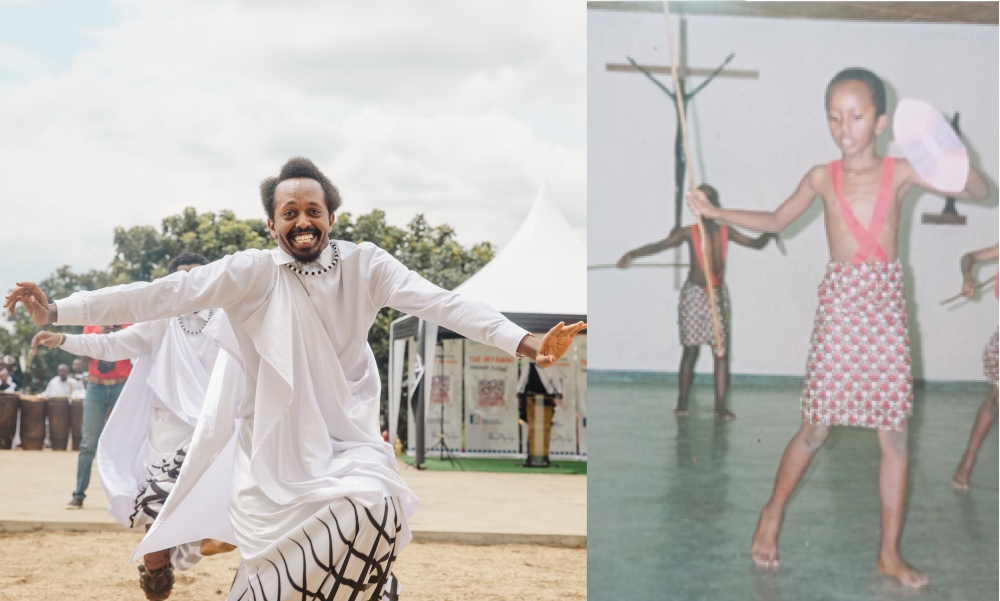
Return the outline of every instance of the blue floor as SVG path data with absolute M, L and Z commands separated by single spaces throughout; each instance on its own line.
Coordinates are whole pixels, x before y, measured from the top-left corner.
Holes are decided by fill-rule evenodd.
M 711 388 L 696 385 L 689 418 L 673 417 L 677 386 L 671 382 L 613 381 L 592 374 L 589 382 L 588 599 L 594 601 L 627 599 L 800 601 L 816 599 L 853 601 L 893 599 L 994 600 L 998 598 L 998 447 L 995 428 L 984 444 L 967 493 L 957 493 L 949 482 L 964 448 L 977 410 L 988 391 L 986 386 L 917 390 L 910 438 L 911 460 L 907 512 L 901 547 L 905 559 L 929 573 L 930 585 L 923 593 L 913 592 L 878 574 L 875 567 L 880 531 L 877 481 L 879 450 L 874 430 L 834 428 L 824 448 L 820 450 L 788 507 L 780 542 L 782 566 L 775 574 L 754 569 L 749 556 L 750 542 L 760 509 L 767 500 L 782 451 L 800 424 L 797 387 L 733 387 L 729 402 L 739 419 L 728 424 L 713 417 Z

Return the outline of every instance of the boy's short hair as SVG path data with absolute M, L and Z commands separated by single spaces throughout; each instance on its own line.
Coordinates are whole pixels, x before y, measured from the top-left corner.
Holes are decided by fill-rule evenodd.
M 847 68 L 836 74 L 827 86 L 825 98 L 826 98 L 825 105 L 828 110 L 829 106 L 829 99 L 834 87 L 839 83 L 846 81 L 856 81 L 865 84 L 871 92 L 876 111 L 876 116 L 879 117 L 886 114 L 887 109 L 886 92 L 885 87 L 881 79 L 873 72 L 867 69 L 854 67 L 856 68 Z
M 719 195 L 716 189 L 712 186 L 708 184 L 702 184 L 698 186 L 698 189 L 702 191 L 713 205 L 718 208 L 721 208 Z
M 192 252 L 183 252 L 173 259 L 170 263 L 168 269 L 168 273 L 173 274 L 181 265 L 206 265 L 210 263 L 203 255 Z

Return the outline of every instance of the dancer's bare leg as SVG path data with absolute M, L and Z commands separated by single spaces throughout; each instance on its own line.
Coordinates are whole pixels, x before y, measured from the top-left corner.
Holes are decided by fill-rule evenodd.
M 982 443 L 996 419 L 998 407 L 998 387 L 994 385 L 979 410 L 969 439 L 968 445 L 954 474 L 952 481 L 953 486 L 959 490 L 968 490 L 970 477 Z
M 690 392 L 694 376 L 695 366 L 699 355 L 700 347 L 696 346 L 685 346 L 683 352 L 679 372 L 679 392 L 677 404 L 674 414 L 678 416 L 685 416 L 689 415 L 688 405 Z
M 762 510 L 752 543 L 751 555 L 755 564 L 764 567 L 775 567 L 779 566 L 778 539 L 785 507 L 791 495 L 809 466 L 812 458 L 828 437 L 829 427 L 822 425 L 803 423 L 800 429 L 788 444 L 780 462 L 771 498 Z
M 729 352 L 721 357 L 713 354 L 714 359 L 715 395 L 715 410 L 717 415 L 727 421 L 732 421 L 736 419 L 736 415 L 726 407 L 726 400 L 729 384 Z
M 926 574 L 908 565 L 901 557 L 898 546 L 901 533 L 904 511 L 908 466 L 907 429 L 899 431 L 878 429 L 878 434 L 881 450 L 881 458 L 879 482 L 881 505 L 882 537 L 880 552 L 877 562 L 877 568 L 881 573 L 897 579 L 906 586 L 917 589 L 927 585 L 928 578 Z

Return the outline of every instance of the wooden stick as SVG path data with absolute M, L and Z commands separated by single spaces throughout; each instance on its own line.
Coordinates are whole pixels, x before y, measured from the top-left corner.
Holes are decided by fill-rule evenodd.
M 697 214 L 697 225 L 701 238 L 703 268 L 706 278 L 712 316 L 716 356 L 721 357 L 725 355 L 725 350 L 714 286 L 711 285 L 713 272 L 710 268 L 713 264 L 710 249 L 709 239 L 706 232 L 701 215 Z M 690 190 L 693 195 L 696 188 L 693 166 L 693 161 L 686 124 L 686 113 L 683 98 L 679 98 L 677 104 L 682 134 L 682 139 L 686 160 Z M 674 40 L 668 0 L 663 2 L 667 28 L 668 46 L 671 63 L 671 71 L 675 90 L 680 91 L 677 61 L 675 57 Z
M 627 267 L 619 269 L 628 269 L 636 267 L 690 267 L 690 263 L 674 262 L 645 262 L 643 263 L 632 263 Z M 606 269 L 619 268 L 615 262 L 611 264 L 600 264 L 590 265 L 586 268 L 589 270 L 598 269 Z
M 996 276 L 991 276 L 990 278 L 976 286 L 976 291 L 984 288 L 996 280 Z M 963 293 L 959 293 L 959 294 L 944 300 L 939 303 L 940 305 L 944 305 L 951 302 L 963 297 Z
M 640 69 L 631 64 L 615 63 L 607 63 L 606 70 L 610 72 L 640 72 L 644 69 L 651 73 L 658 74 L 671 74 L 670 68 L 653 65 L 639 65 Z M 720 76 L 741 79 L 759 79 L 759 71 L 753 70 L 725 70 L 720 72 Z M 679 69 L 680 76 L 708 76 L 714 73 L 716 69 L 698 68 L 683 69 Z

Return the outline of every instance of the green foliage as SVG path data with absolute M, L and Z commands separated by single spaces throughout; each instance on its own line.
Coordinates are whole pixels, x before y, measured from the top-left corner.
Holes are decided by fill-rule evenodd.
M 350 213 L 340 213 L 331 231 L 330 238 L 356 242 L 371 242 L 392 254 L 405 265 L 436 285 L 449 290 L 453 289 L 466 280 L 494 257 L 495 250 L 489 242 L 482 242 L 467 250 L 456 241 L 454 230 L 446 225 L 431 227 L 421 213 L 415 216 L 404 229 L 386 224 L 384 212 L 376 209 L 352 222 Z M 402 315 L 396 310 L 384 308 L 380 312 L 367 338 L 379 367 L 382 387 L 382 410 L 387 414 L 389 335 L 389 324 Z M 401 410 L 399 432 L 402 440 L 406 440 L 406 412 Z
M 107 271 L 94 270 L 83 274 L 73 273 L 69 266 L 60 267 L 52 276 L 38 283 L 50 299 L 60 299 L 80 290 L 89 290 L 136 281 L 149 281 L 166 275 L 169 262 L 182 252 L 197 252 L 212 261 L 247 248 L 272 248 L 275 244 L 264 221 L 258 219 L 238 220 L 231 211 L 198 213 L 190 206 L 180 214 L 163 219 L 160 231 L 150 225 L 116 229 L 114 235 L 115 255 Z M 386 224 L 384 211 L 375 210 L 352 221 L 350 213 L 340 213 L 329 237 L 358 243 L 368 241 L 384 249 L 432 283 L 451 291 L 493 258 L 495 250 L 488 241 L 466 249 L 455 240 L 455 232 L 448 225 L 430 226 L 423 215 L 417 215 L 403 228 Z M 0 326 L 0 356 L 7 354 L 24 357 L 28 366 L 26 373 L 27 385 L 34 391 L 40 391 L 55 373 L 57 364 L 70 362 L 73 356 L 59 349 L 43 348 L 35 358 L 30 355 L 30 340 L 39 329 L 21 309 L 10 322 L 11 332 Z M 384 410 L 387 397 L 388 329 L 390 322 L 401 316 L 396 310 L 382 309 L 369 333 L 369 342 L 377 360 L 382 381 L 382 405 Z M 80 327 L 53 327 L 54 332 L 79 333 Z M 405 411 L 399 432 L 405 441 Z
M 8 322 L 9 331 L 0 326 L 0 357 L 7 354 L 24 358 L 26 366 L 23 385 L 27 392 L 41 393 L 49 380 L 56 375 L 56 368 L 61 363 L 69 364 L 76 356 L 60 349 L 47 348 L 35 356 L 30 354 L 30 343 L 33 336 L 41 329 L 33 323 L 27 313 L 19 309 Z M 108 272 L 94 270 L 81 274 L 73 273 L 69 266 L 62 266 L 46 279 L 37 283 L 50 300 L 64 298 L 78 291 L 102 288 L 113 284 L 112 278 Z M 52 326 L 51 331 L 70 333 L 81 333 L 82 326 Z
M 258 219 L 240 220 L 230 211 L 223 211 L 217 215 L 211 212 L 206 212 L 199 215 L 194 208 L 188 207 L 181 214 L 163 218 L 161 233 L 149 226 L 138 226 L 126 230 L 120 227 L 115 229 L 114 240 L 116 252 L 109 269 L 116 283 L 125 283 L 135 281 L 149 281 L 166 275 L 170 261 L 183 252 L 196 252 L 213 261 L 233 253 L 252 248 L 271 248 L 276 245 L 264 221 Z

